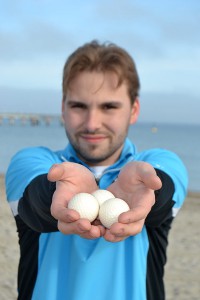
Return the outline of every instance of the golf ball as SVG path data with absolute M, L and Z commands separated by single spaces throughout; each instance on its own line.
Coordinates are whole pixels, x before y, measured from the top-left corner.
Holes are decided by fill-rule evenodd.
M 101 189 L 99 189 L 92 193 L 92 194 L 98 201 L 100 206 L 107 200 L 112 198 L 116 198 L 115 197 L 110 191 Z
M 123 200 L 119 198 L 111 198 L 113 199 L 109 199 L 103 203 L 100 207 L 99 214 L 99 218 L 101 222 L 106 228 L 110 228 L 113 223 L 118 222 L 118 218 L 120 214 L 129 210 L 130 209 L 127 203 Z
M 92 195 L 88 193 L 79 193 L 72 197 L 68 204 L 68 208 L 71 209 L 75 210 L 79 213 L 80 217 L 81 218 L 85 218 L 89 220 L 91 222 L 95 220 L 98 215 L 99 209 L 99 204 L 96 198 Z

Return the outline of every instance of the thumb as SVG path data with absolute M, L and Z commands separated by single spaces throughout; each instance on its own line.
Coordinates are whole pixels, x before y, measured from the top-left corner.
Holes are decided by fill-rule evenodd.
M 64 169 L 62 165 L 63 164 L 54 164 L 50 169 L 47 176 L 48 180 L 53 182 L 61 180 L 64 174 Z
M 142 175 L 142 181 L 144 182 L 145 186 L 153 190 L 157 190 L 161 188 L 162 187 L 162 183 L 160 178 L 157 175 L 155 170 L 154 169 L 148 172 L 144 172 Z

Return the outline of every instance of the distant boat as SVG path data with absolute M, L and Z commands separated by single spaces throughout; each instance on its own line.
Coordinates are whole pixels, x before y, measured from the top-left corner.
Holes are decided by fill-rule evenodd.
M 153 133 L 157 133 L 158 129 L 158 127 L 154 126 L 152 127 L 151 128 L 151 132 Z

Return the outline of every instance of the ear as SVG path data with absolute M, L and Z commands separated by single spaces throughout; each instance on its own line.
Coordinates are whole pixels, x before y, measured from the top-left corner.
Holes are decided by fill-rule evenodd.
M 136 98 L 133 104 L 132 103 L 131 111 L 130 120 L 130 124 L 134 124 L 137 120 L 140 112 L 140 105 L 139 98 Z
M 65 102 L 64 104 L 64 99 L 62 99 L 62 105 L 61 110 L 62 108 L 62 114 L 64 111 L 64 106 Z
M 61 109 L 62 113 L 62 121 L 64 121 L 64 117 L 65 105 L 65 101 L 63 97 L 62 101 L 62 105 Z

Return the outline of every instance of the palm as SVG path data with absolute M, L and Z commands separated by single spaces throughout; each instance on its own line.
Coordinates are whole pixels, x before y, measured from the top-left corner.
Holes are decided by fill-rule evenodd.
M 63 200 L 65 199 L 66 206 L 70 199 L 76 194 L 82 192 L 92 193 L 93 191 L 97 189 L 97 185 L 95 181 L 95 179 L 93 175 L 88 169 L 83 166 L 79 164 L 66 162 L 56 167 L 57 165 L 54 166 L 50 171 L 48 175 L 48 179 L 51 181 L 56 181 L 56 190 L 54 194 L 54 197 L 59 198 Z
M 94 176 L 88 169 L 81 165 L 74 163 L 68 162 L 56 165 L 49 171 L 48 176 L 49 181 L 56 181 L 56 190 L 54 193 L 51 206 L 51 213 L 54 218 L 58 220 L 58 229 L 65 234 L 77 234 L 83 237 L 88 239 L 97 238 L 104 234 L 105 231 L 101 225 L 94 226 L 86 219 L 80 219 L 79 213 L 74 210 L 67 209 L 69 200 L 77 193 L 84 192 L 91 193 L 98 189 Z
M 144 162 L 131 162 L 124 167 L 119 174 L 118 178 L 108 189 L 116 195 L 114 196 L 124 199 L 129 205 L 131 209 L 140 203 L 141 199 L 146 198 L 152 197 L 153 191 L 160 188 L 161 184 L 160 180 L 157 176 L 155 171 L 152 166 Z

